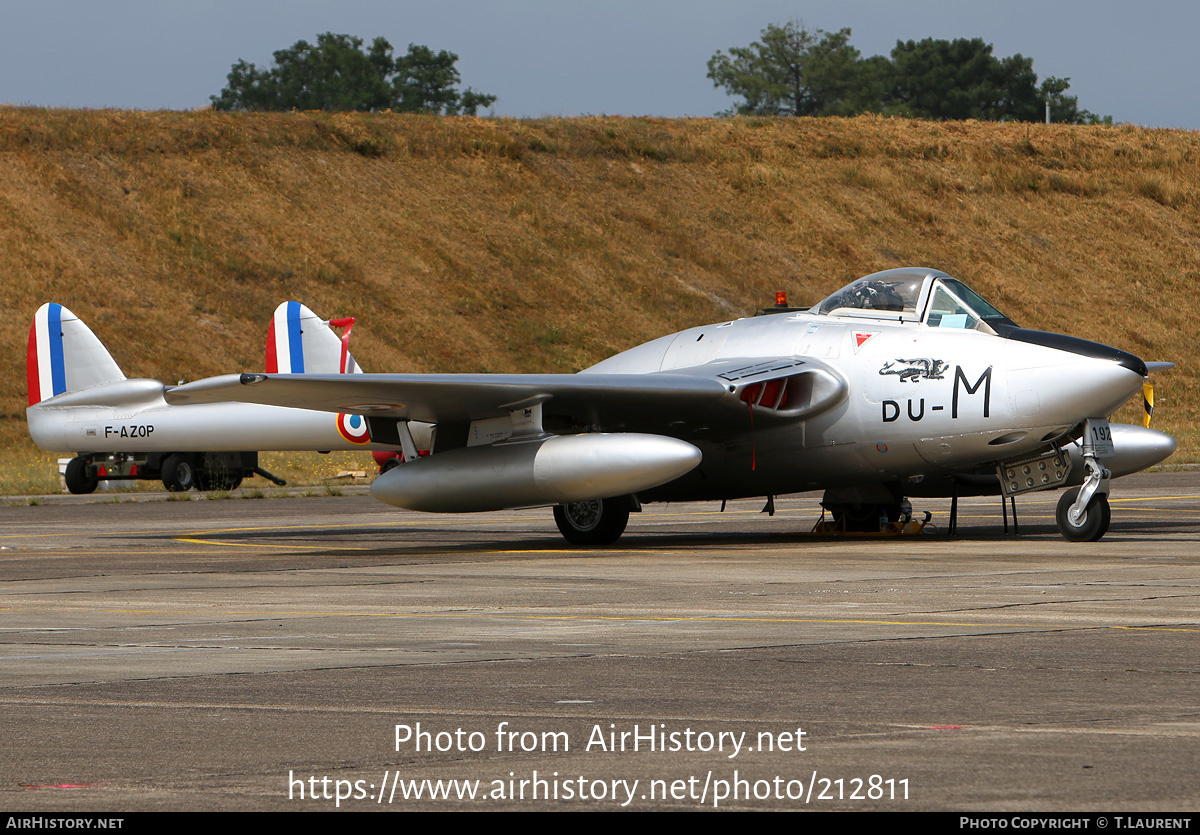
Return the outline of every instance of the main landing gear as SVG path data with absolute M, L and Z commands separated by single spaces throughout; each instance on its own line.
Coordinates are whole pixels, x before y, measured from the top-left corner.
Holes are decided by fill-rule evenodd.
M 912 521 L 912 506 L 906 499 L 899 502 L 887 503 L 833 504 L 826 507 L 832 517 L 831 530 L 850 533 L 875 533 L 891 531 L 897 525 L 899 530 Z
M 630 495 L 614 498 L 564 503 L 554 507 L 554 519 L 563 537 L 572 544 L 584 546 L 600 546 L 612 544 L 619 538 L 626 528 L 634 500 Z
M 813 532 L 832 535 L 853 534 L 907 533 L 912 531 L 912 504 L 903 496 L 898 484 L 875 484 L 843 488 L 831 488 L 826 490 L 821 501 L 823 513 Z M 924 523 L 917 523 L 921 529 Z M 826 512 L 831 518 L 827 521 Z

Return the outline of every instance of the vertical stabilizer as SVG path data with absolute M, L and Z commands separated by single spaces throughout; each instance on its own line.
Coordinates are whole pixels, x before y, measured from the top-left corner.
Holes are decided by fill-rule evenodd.
M 331 323 L 321 319 L 303 304 L 295 301 L 281 303 L 275 311 L 269 326 L 266 348 L 266 372 L 271 373 L 313 374 L 362 373 L 347 347 L 349 327 L 343 337 L 339 337 L 330 327 Z M 354 320 L 337 320 L 332 324 L 351 323 Z
M 56 303 L 46 303 L 36 312 L 30 329 L 27 354 L 27 376 L 29 405 L 33 405 L 56 395 L 86 389 L 125 378 L 112 356 L 90 329 L 68 309 Z

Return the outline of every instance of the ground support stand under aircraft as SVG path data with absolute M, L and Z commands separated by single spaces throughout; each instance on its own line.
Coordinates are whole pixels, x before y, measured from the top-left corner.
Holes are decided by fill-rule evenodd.
M 259 466 L 257 451 L 199 452 L 179 452 L 81 453 L 68 462 L 64 476 L 67 489 L 74 494 L 91 494 L 101 481 L 161 480 L 164 487 L 171 492 L 185 492 L 193 488 L 206 491 L 234 490 L 245 478 L 258 475 L 279 486 L 287 483 Z

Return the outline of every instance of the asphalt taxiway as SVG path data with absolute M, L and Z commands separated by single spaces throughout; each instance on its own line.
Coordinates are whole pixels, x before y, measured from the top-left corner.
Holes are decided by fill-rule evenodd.
M 588 551 L 566 547 L 546 510 L 439 517 L 395 511 L 352 489 L 342 496 L 173 501 L 162 496 L 62 497 L 0 506 L 0 702 L 5 718 L 0 753 L 0 804 L 11 810 L 276 809 L 797 809 L 1195 811 L 1200 802 L 1200 473 L 1137 475 L 1114 483 L 1112 530 L 1097 544 L 1067 544 L 1053 529 L 1054 492 L 1019 500 L 1021 536 L 1002 535 L 999 500 L 964 500 L 956 539 L 936 531 L 907 539 L 833 540 L 801 536 L 819 516 L 816 495 L 779 500 L 774 518 L 759 512 L 763 502 L 646 507 L 615 548 Z M 914 501 L 930 510 L 944 532 L 947 502 Z

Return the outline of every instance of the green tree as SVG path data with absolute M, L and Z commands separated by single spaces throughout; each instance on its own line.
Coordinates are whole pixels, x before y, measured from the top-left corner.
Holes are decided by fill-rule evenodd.
M 1037 120 L 1041 105 L 1031 60 L 1018 54 L 1001 60 L 992 55 L 992 46 L 979 38 L 947 40 L 930 38 L 920 41 L 898 42 L 892 51 L 893 83 L 890 98 L 895 111 L 914 116 L 934 119 Z
M 762 38 L 747 47 L 733 47 L 727 53 L 719 51 L 709 60 L 707 77 L 730 94 L 745 99 L 735 107 L 737 113 L 768 115 L 820 115 L 859 112 L 870 107 L 862 100 L 863 86 L 860 77 L 862 61 L 859 51 L 848 43 L 851 31 L 848 27 L 832 34 L 821 30 L 809 31 L 795 20 L 783 26 L 771 24 L 761 32 Z
M 315 46 L 302 39 L 289 48 L 274 52 L 274 66 L 263 70 L 241 59 L 231 67 L 226 88 L 210 99 L 215 110 L 280 110 L 373 111 L 388 109 L 404 112 L 474 115 L 479 108 L 493 104 L 497 97 L 469 89 L 459 92 L 460 76 L 455 65 L 459 56 L 444 50 L 435 53 L 427 46 L 410 44 L 406 55 L 394 58 L 392 45 L 383 37 L 376 37 L 365 51 L 362 38 L 328 32 L 318 36 Z
M 947 40 L 929 38 L 919 41 L 898 42 L 890 55 L 865 58 L 849 42 L 850 28 L 836 32 L 810 31 L 795 21 L 782 26 L 768 25 L 758 42 L 714 54 L 708 63 L 708 76 L 716 86 L 744 99 L 734 107 L 737 113 L 768 115 L 849 115 L 872 112 L 921 118 L 1040 121 L 1049 99 L 1054 121 L 1076 123 L 1109 123 L 1113 120 L 1080 109 L 1075 97 L 1064 95 L 1070 80 L 1050 77 L 1039 85 L 1032 60 L 1019 54 L 1003 58 L 995 57 L 992 46 L 979 38 Z

